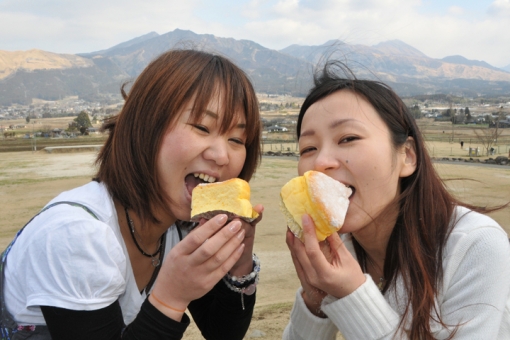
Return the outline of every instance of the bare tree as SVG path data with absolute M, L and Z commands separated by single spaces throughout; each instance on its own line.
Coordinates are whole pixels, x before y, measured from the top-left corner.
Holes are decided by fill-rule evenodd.
M 476 136 L 478 140 L 483 146 L 483 147 L 486 151 L 486 155 L 488 156 L 490 155 L 490 151 L 494 144 L 497 143 L 498 137 L 502 134 L 503 130 L 496 127 L 492 128 L 490 127 L 486 127 L 488 128 L 482 128 L 474 129 L 473 131 Z
M 495 128 L 496 141 L 497 143 L 497 139 L 501 133 L 498 133 L 498 129 L 500 128 L 500 121 L 505 120 L 506 117 L 504 113 L 503 112 L 503 108 L 501 105 L 497 113 L 497 117 L 492 121 L 489 123 L 489 127 L 494 128 Z

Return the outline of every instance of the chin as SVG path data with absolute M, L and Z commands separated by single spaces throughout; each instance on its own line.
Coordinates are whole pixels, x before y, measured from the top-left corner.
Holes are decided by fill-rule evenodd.
M 174 213 L 175 219 L 183 221 L 190 221 L 191 219 L 191 210 L 186 210 L 188 211 L 181 211 Z

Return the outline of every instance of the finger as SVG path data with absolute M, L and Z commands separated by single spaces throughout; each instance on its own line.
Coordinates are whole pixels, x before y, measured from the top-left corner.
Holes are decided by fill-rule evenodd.
M 316 258 L 323 253 L 320 250 L 319 242 L 316 235 L 315 226 L 313 221 L 307 213 L 302 216 L 302 221 L 304 241 L 305 248 L 307 253 L 310 258 Z
M 235 237 L 233 237 L 229 240 L 217 251 L 213 254 L 204 262 L 204 266 L 210 271 L 218 271 L 223 272 L 223 275 L 227 273 L 236 263 L 240 257 L 237 257 L 235 253 L 241 244 L 245 246 L 242 242 L 244 238 L 245 230 L 240 230 Z M 231 259 L 233 257 L 237 260 L 231 264 Z M 250 255 L 250 262 L 251 260 L 251 253 Z M 207 244 L 203 245 L 207 247 Z M 250 266 L 250 270 L 252 269 Z M 251 261 L 250 264 L 251 267 Z
M 286 234 L 286 243 L 290 251 L 292 252 L 293 250 L 292 248 L 295 240 L 295 236 L 289 228 L 288 227 Z
M 221 266 L 216 269 L 216 281 L 218 281 L 228 273 L 231 269 L 239 260 L 244 252 L 245 246 L 242 242 L 228 257 Z
M 258 214 L 257 218 L 253 221 L 250 223 L 253 227 L 254 226 L 261 221 L 263 215 L 264 207 L 262 204 L 257 204 L 257 205 L 253 207 L 253 211 L 254 209 Z
M 303 286 L 303 281 L 305 277 L 303 269 L 296 255 L 294 248 L 294 243 L 296 239 L 295 235 L 288 229 L 286 233 L 286 242 L 288 247 L 290 251 L 291 257 L 292 260 L 297 274 Z
M 190 263 L 196 265 L 202 264 L 216 255 L 220 249 L 226 245 L 232 238 L 234 245 L 232 251 L 239 246 L 244 238 L 245 232 L 241 227 L 241 222 L 238 220 L 234 220 L 229 223 L 223 228 L 209 238 L 193 252 Z M 221 259 L 217 259 L 217 261 L 221 261 Z
M 264 210 L 264 206 L 262 204 L 258 204 L 254 206 L 253 209 L 254 210 L 259 214 L 262 214 Z
M 291 256 L 299 263 L 303 273 L 303 277 L 307 282 L 311 282 L 310 279 L 316 277 L 317 273 L 310 259 L 304 243 L 296 237 L 295 237 L 291 231 L 288 231 L 287 237 L 289 238 L 291 242 L 288 242 L 289 249 L 291 250 Z M 315 241 L 317 244 L 316 236 Z
M 191 254 L 197 249 L 208 239 L 224 226 L 227 220 L 227 215 L 223 214 L 219 214 L 214 217 L 210 220 L 206 222 L 199 228 L 195 228 L 193 232 L 189 233 L 182 241 L 177 244 L 175 248 L 178 248 L 182 253 L 187 254 Z
M 300 263 L 298 258 L 294 255 L 296 254 L 291 253 L 291 257 L 294 267 L 299 280 L 300 280 L 302 286 L 304 286 L 308 284 L 307 280 L 306 279 L 306 275 L 304 270 Z
M 302 217 L 303 230 L 304 236 L 304 245 L 306 252 L 307 257 L 311 267 L 314 271 L 320 277 L 324 273 L 330 268 L 330 264 L 326 255 L 331 257 L 329 248 L 325 255 L 318 240 L 316 234 L 314 222 L 308 214 L 304 214 Z M 329 247 L 326 244 L 325 247 Z

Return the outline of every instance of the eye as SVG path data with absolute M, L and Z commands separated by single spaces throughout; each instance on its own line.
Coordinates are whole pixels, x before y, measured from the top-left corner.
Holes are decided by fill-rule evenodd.
M 196 124 L 192 124 L 193 128 L 195 128 L 203 132 L 209 133 L 209 132 L 208 128 L 202 125 Z
M 301 156 L 312 151 L 316 150 L 316 148 L 314 147 L 309 147 L 305 148 L 301 150 L 300 151 L 300 156 Z
M 237 138 L 232 138 L 228 140 L 230 141 L 240 145 L 245 145 L 245 144 L 244 140 Z
M 339 142 L 339 144 L 352 142 L 359 139 L 359 137 L 353 136 L 350 136 L 342 138 Z

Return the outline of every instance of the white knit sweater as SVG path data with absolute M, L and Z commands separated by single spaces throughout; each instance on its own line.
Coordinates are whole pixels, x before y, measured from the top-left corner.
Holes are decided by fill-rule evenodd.
M 436 303 L 443 322 L 448 325 L 459 325 L 454 339 L 510 339 L 510 245 L 507 234 L 495 221 L 488 217 L 471 211 L 460 206 L 457 210 L 457 222 L 447 242 L 443 258 L 444 277 L 442 287 L 436 298 Z M 390 288 L 383 297 L 370 275 L 366 275 L 366 282 L 351 294 L 341 299 L 328 296 L 322 302 L 322 310 L 328 317 L 324 319 L 314 316 L 307 308 L 301 296 L 302 288 L 298 289 L 290 320 L 283 334 L 284 340 L 315 339 L 334 339 L 339 330 L 346 339 L 406 339 L 407 335 L 398 328 L 402 316 L 406 305 L 406 297 L 401 278 L 396 280 L 396 289 Z M 450 331 L 431 320 L 431 328 L 436 339 L 445 339 L 450 335 Z M 345 234 L 343 237 L 349 250 L 354 254 L 351 238 Z

